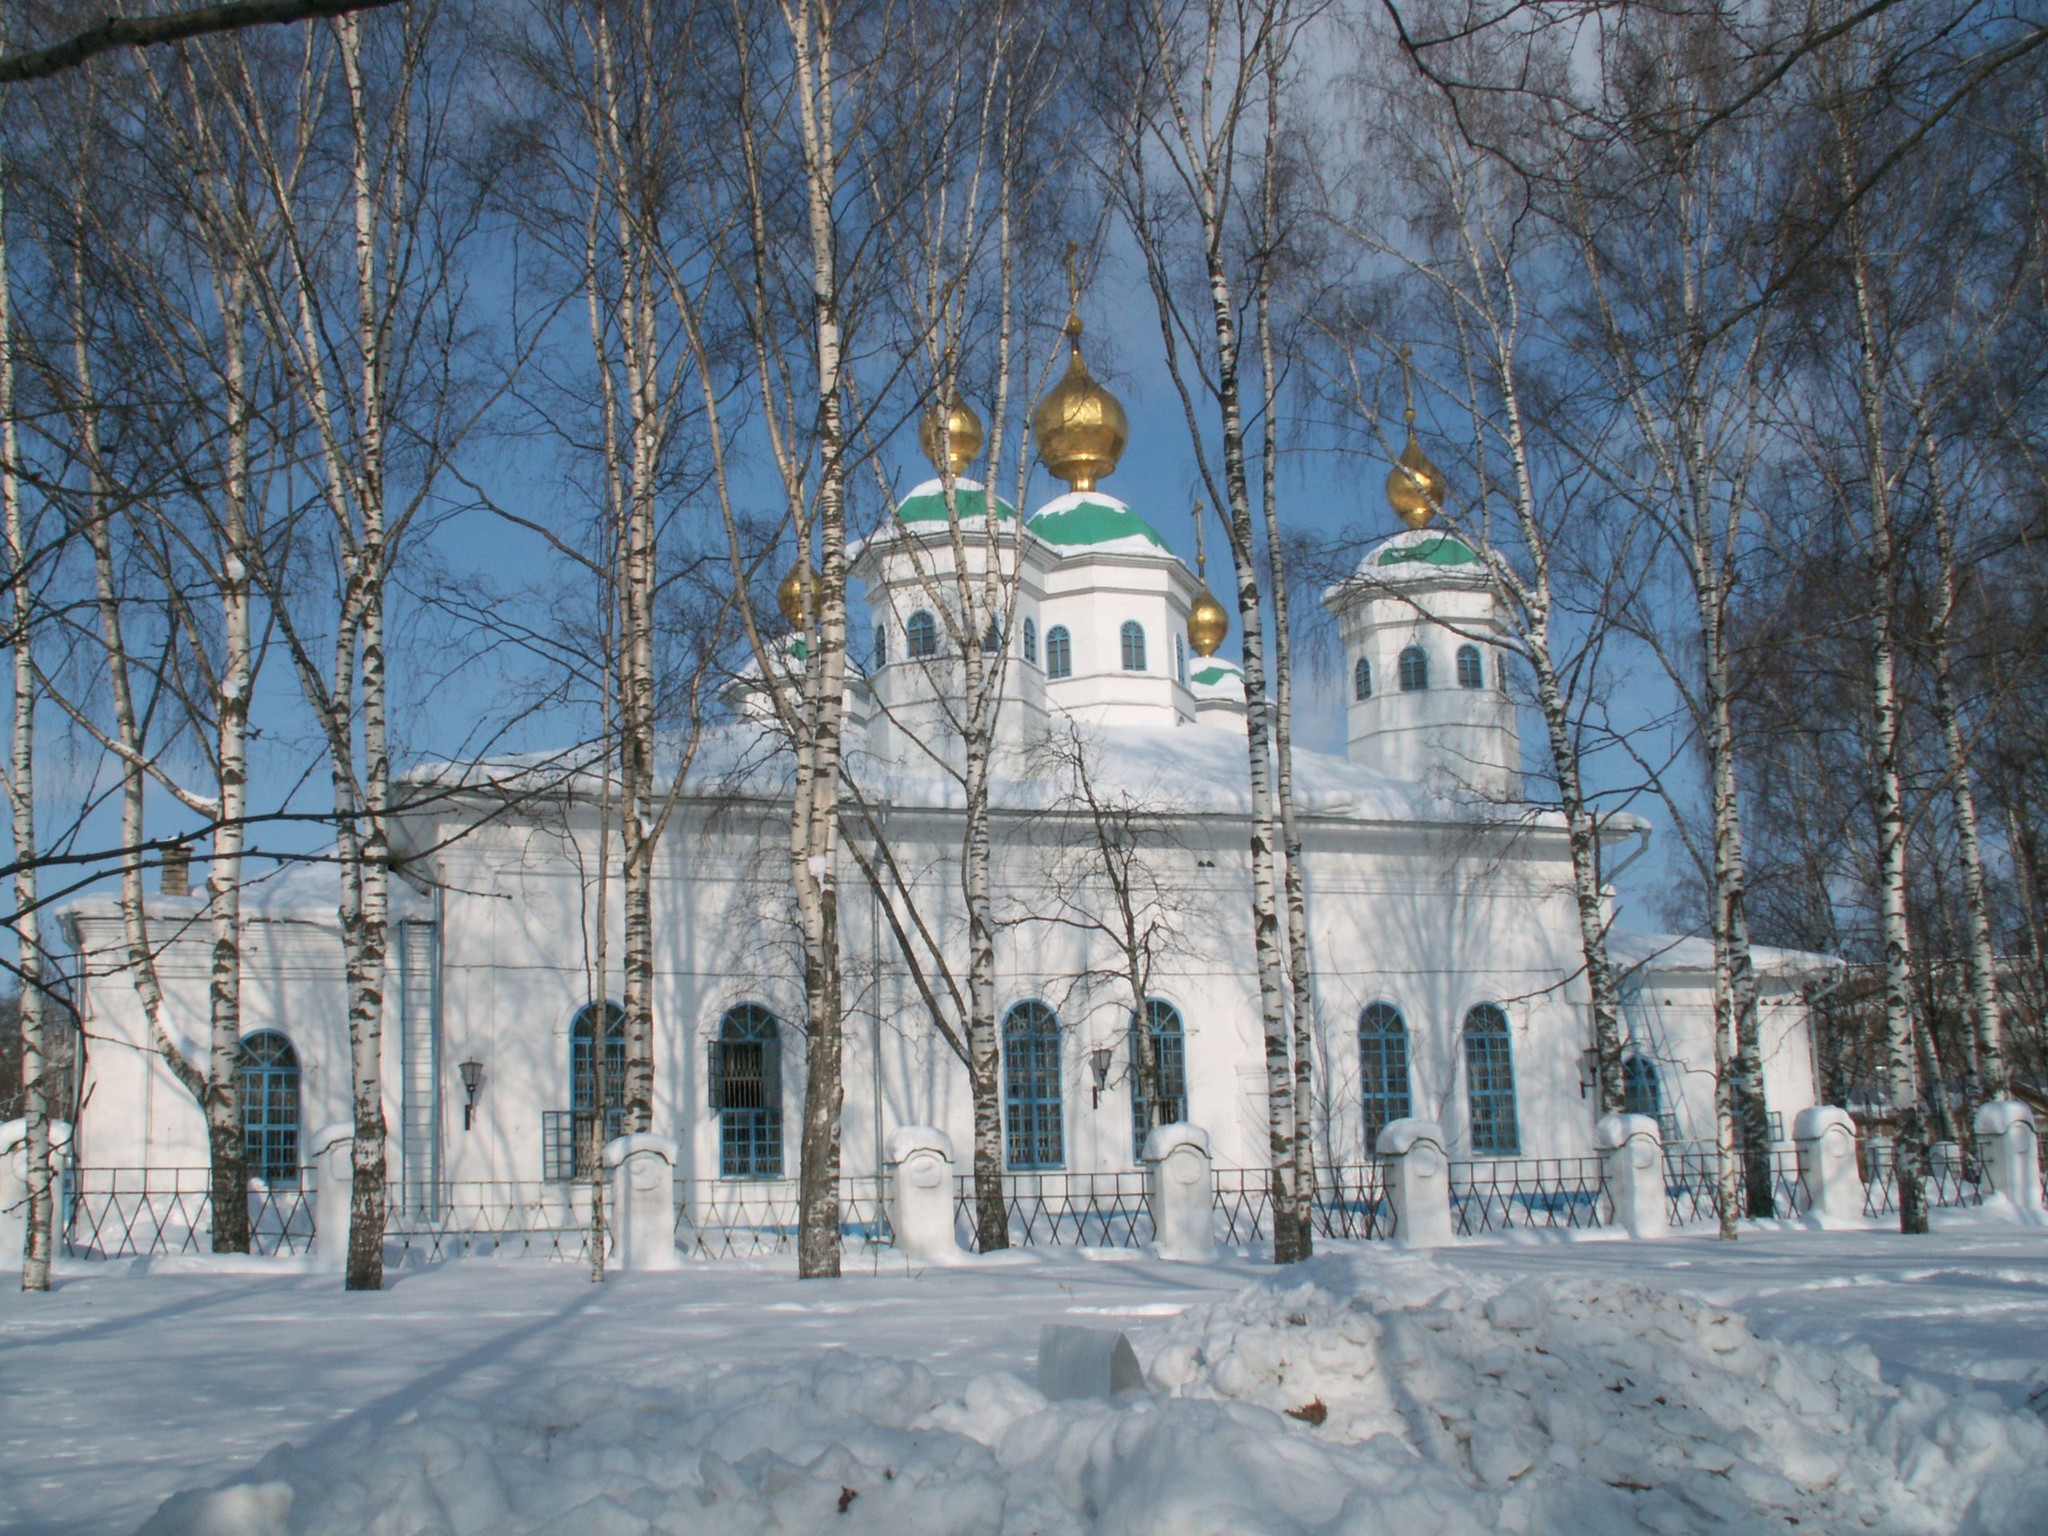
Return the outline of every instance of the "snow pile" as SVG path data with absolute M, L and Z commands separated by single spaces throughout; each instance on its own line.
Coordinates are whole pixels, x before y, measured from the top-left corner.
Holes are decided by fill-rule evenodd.
M 147 1536 L 259 1536 L 371 1532 L 426 1536 L 539 1531 L 594 1536 L 820 1531 L 853 1533 L 1112 1532 L 1149 1536 L 1522 1532 L 1567 1535 L 1806 1530 L 2032 1536 L 2048 1506 L 2048 1427 L 1982 1393 L 1956 1398 L 1922 1382 L 1885 1386 L 1868 1352 L 1761 1342 L 1736 1315 L 1636 1284 L 1575 1280 L 1514 1283 L 1462 1276 L 1426 1256 L 1338 1256 L 1139 1334 L 1154 1389 L 1113 1402 L 1049 1402 L 1013 1375 L 986 1375 L 946 1391 L 921 1364 L 831 1357 L 806 1370 L 681 1370 L 669 1389 L 562 1375 L 518 1397 L 436 1399 L 386 1420 L 353 1422 L 303 1449 L 281 1448 L 228 1488 L 173 1497 L 143 1529 Z

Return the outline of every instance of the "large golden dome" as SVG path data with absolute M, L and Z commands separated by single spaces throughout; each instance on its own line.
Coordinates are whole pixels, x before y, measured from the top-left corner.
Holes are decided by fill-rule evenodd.
M 1386 490 L 1389 503 L 1396 514 L 1410 529 L 1420 530 L 1426 526 L 1443 506 L 1447 485 L 1444 475 L 1419 447 L 1411 425 L 1405 448 L 1387 478 Z
M 1205 657 L 1213 656 L 1229 633 L 1229 616 L 1221 603 L 1204 584 L 1200 589 L 1191 607 L 1187 627 L 1190 645 L 1198 655 Z
M 978 454 L 983 440 L 983 426 L 978 416 L 969 405 L 956 394 L 943 415 L 936 404 L 926 410 L 920 421 L 918 438 L 921 451 L 934 467 L 943 473 L 947 467 L 941 457 L 943 451 L 953 474 L 957 478 Z M 942 422 L 948 434 L 943 450 L 941 432 Z
M 1078 345 L 1082 325 L 1077 315 L 1070 314 L 1065 329 L 1070 341 L 1070 358 L 1065 376 L 1046 394 L 1033 412 L 1032 427 L 1039 456 L 1050 472 L 1075 491 L 1088 491 L 1114 470 L 1128 439 L 1128 419 L 1118 399 L 1089 374 Z
M 809 561 L 800 559 L 779 582 L 776 593 L 778 607 L 792 628 L 803 628 L 816 601 L 817 588 L 821 579 Z

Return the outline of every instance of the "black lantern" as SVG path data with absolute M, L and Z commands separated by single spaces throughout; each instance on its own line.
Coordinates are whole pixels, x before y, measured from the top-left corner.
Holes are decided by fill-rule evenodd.
M 483 1069 L 480 1061 L 473 1058 L 461 1061 L 458 1068 L 466 1096 L 464 1126 L 465 1132 L 473 1127 L 477 1096 L 481 1083 Z
M 1088 1054 L 1093 1078 L 1093 1107 L 1099 1107 L 1101 1094 L 1105 1087 L 1113 1056 L 1113 1048 L 1105 1043 L 1095 1048 Z

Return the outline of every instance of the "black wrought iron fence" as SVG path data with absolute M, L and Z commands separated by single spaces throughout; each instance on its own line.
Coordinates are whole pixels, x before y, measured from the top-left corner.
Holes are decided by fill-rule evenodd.
M 1662 1148 L 1668 1218 L 1673 1226 L 1719 1222 L 1720 1212 L 1720 1156 L 1713 1143 L 1669 1143 Z M 1795 1149 L 1780 1146 L 1771 1151 L 1771 1188 L 1774 1214 L 1782 1219 L 1803 1215 L 1808 1205 L 1798 1169 Z M 1736 1155 L 1736 1177 L 1739 1188 L 1748 1188 L 1740 1153 Z
M 680 1179 L 676 1184 L 677 1245 L 689 1256 L 706 1260 L 771 1256 L 794 1251 L 799 1229 L 800 1197 L 797 1179 L 769 1180 Z M 870 1176 L 842 1180 L 839 1221 L 842 1243 L 855 1253 L 893 1245 L 882 1179 Z
M 1453 1161 L 1450 1165 L 1450 1196 L 1454 1231 L 1462 1237 L 1516 1229 L 1591 1229 L 1612 1223 L 1612 1207 L 1605 1190 L 1599 1156 L 1555 1159 L 1504 1159 Z
M 1003 1200 L 1012 1245 L 1135 1247 L 1153 1240 L 1153 1226 L 1142 1172 L 1120 1171 L 1104 1173 L 1053 1172 L 1008 1174 L 1003 1177 Z M 955 1206 L 957 1232 L 970 1247 L 977 1247 L 974 1180 L 970 1174 L 956 1177 Z
M 64 1214 L 64 1251 L 74 1258 L 107 1259 L 211 1252 L 211 1171 L 205 1168 L 115 1168 L 74 1168 L 68 1175 L 68 1209 Z M 310 1184 L 293 1187 L 256 1184 L 249 1190 L 250 1252 L 263 1256 L 307 1252 L 314 1231 Z

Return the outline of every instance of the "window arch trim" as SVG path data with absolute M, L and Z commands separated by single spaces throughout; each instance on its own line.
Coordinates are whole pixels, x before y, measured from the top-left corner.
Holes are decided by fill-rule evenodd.
M 905 627 L 907 658 L 913 660 L 930 659 L 938 654 L 938 625 L 930 611 L 921 609 L 913 613 L 907 621 Z
M 1027 998 L 1012 1004 L 1003 1017 L 1001 1036 L 1006 1166 L 1014 1171 L 1048 1171 L 1064 1168 L 1063 1079 L 1060 1025 L 1056 1011 L 1038 998 Z
M 283 1031 L 266 1027 L 249 1033 L 237 1043 L 237 1082 L 247 1174 L 277 1188 L 297 1187 L 301 1181 L 300 1156 L 302 1071 L 295 1045 Z
M 1047 630 L 1045 638 L 1046 674 L 1049 679 L 1063 679 L 1072 676 L 1073 667 L 1071 634 L 1066 625 L 1054 625 Z
M 1506 1012 L 1495 1002 L 1480 1002 L 1467 1010 L 1461 1034 L 1466 1071 L 1470 1145 L 1475 1156 L 1519 1156 L 1519 1131 L 1511 1027 Z
M 1354 702 L 1364 702 L 1372 697 L 1372 670 L 1370 660 L 1364 656 L 1360 656 L 1354 665 L 1353 676 Z
M 1122 669 L 1127 672 L 1143 672 L 1147 670 L 1146 638 L 1143 626 L 1137 620 L 1126 620 L 1121 624 L 1119 633 Z
M 1427 651 L 1418 643 L 1412 643 L 1402 650 L 1399 657 L 1399 686 L 1403 693 L 1427 691 L 1429 686 L 1429 668 Z
M 1459 688 L 1469 690 L 1476 690 L 1484 688 L 1484 667 L 1478 646 L 1468 643 L 1460 646 L 1456 654 L 1456 674 Z
M 1411 1117 L 1413 1110 L 1409 1035 L 1403 1014 L 1397 1006 L 1384 1000 L 1376 1000 L 1361 1011 L 1358 1027 L 1361 1074 L 1361 1104 L 1366 1154 L 1376 1151 L 1379 1132 L 1392 1121 Z
M 783 1177 L 781 1020 L 771 1009 L 748 1000 L 725 1009 L 708 1044 L 708 1076 L 710 1105 L 718 1118 L 720 1177 L 734 1179 Z

